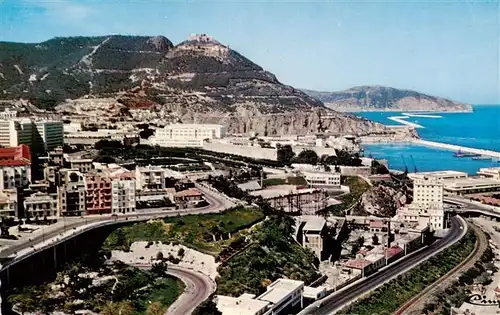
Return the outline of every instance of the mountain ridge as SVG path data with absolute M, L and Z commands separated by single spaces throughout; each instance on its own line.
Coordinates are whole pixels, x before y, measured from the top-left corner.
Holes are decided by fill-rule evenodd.
M 446 98 L 434 96 L 408 89 L 400 89 L 378 85 L 363 85 L 353 87 L 342 91 L 328 92 L 302 89 L 302 91 L 323 102 L 325 106 L 331 109 L 342 112 L 369 111 L 392 111 L 396 110 L 407 111 L 426 111 L 435 112 L 439 111 L 446 112 L 468 112 L 472 111 L 472 105 L 455 101 Z
M 104 118 L 135 121 L 149 121 L 160 125 L 174 121 L 189 122 L 224 122 L 228 127 L 228 132 L 245 134 L 254 133 L 273 135 L 296 133 L 336 132 L 365 133 L 374 130 L 381 132 L 385 128 L 379 124 L 349 115 L 337 113 L 325 107 L 322 102 L 291 86 L 283 84 L 272 74 L 234 50 L 205 34 L 191 36 L 175 46 L 166 36 L 131 36 L 115 35 L 92 37 L 57 37 L 41 43 L 0 43 L 0 100 L 26 100 L 31 104 L 48 112 L 66 116 L 76 115 L 91 120 L 98 121 Z

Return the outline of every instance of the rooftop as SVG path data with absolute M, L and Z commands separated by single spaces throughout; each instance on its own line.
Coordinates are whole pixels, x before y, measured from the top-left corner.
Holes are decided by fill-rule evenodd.
M 365 259 L 353 259 L 351 260 L 350 260 L 345 263 L 344 264 L 345 267 L 356 269 L 363 269 L 373 263 Z
M 262 310 L 267 308 L 270 303 L 266 301 L 257 300 L 243 294 L 239 297 L 235 298 L 235 297 L 224 296 L 218 295 L 216 298 L 217 309 L 224 315 L 252 315 L 256 314 Z
M 496 179 L 482 178 L 474 178 L 470 178 L 453 180 L 444 180 L 444 184 L 445 188 L 455 189 L 464 188 L 474 188 L 478 186 L 500 186 L 500 180 Z
M 202 196 L 202 194 L 198 189 L 192 188 L 188 188 L 188 189 L 181 191 L 177 192 L 176 195 L 179 196 L 186 196 L 184 197 L 191 196 Z
M 258 297 L 257 299 L 270 302 L 276 304 L 283 300 L 287 295 L 296 290 L 298 290 L 304 287 L 304 282 L 295 280 L 285 279 L 279 279 L 267 286 L 267 291 Z
M 305 219 L 306 223 L 303 228 L 304 231 L 322 231 L 326 224 L 326 220 L 322 217 L 316 216 L 309 216 Z

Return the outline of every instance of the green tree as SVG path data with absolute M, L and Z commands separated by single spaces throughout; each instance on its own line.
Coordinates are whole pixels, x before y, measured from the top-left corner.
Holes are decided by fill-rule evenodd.
M 217 308 L 216 304 L 210 299 L 203 302 L 193 311 L 192 315 L 222 315 L 222 314 Z
M 295 160 L 299 163 L 309 164 L 316 165 L 318 161 L 318 156 L 316 152 L 312 150 L 303 150 L 303 151 L 299 153 L 299 154 Z
M 164 261 L 160 261 L 155 263 L 154 263 L 151 268 L 151 272 L 159 277 L 164 277 L 167 270 L 167 265 Z
M 290 145 L 286 145 L 282 146 L 278 145 L 280 146 L 277 146 L 277 160 L 281 165 L 285 164 L 286 165 L 290 164 L 290 163 L 292 159 L 295 155 L 291 146 Z

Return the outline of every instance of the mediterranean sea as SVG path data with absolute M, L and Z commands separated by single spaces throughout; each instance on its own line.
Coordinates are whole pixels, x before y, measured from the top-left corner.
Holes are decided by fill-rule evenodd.
M 429 117 L 408 117 L 403 120 L 423 126 L 417 129 L 421 139 L 475 148 L 500 151 L 500 105 L 475 105 L 473 113 L 430 113 Z M 390 169 L 404 170 L 406 165 L 411 173 L 416 167 L 418 171 L 459 170 L 475 175 L 479 168 L 500 166 L 500 162 L 496 160 L 473 160 L 469 158 L 456 158 L 451 151 L 410 144 L 377 144 L 375 145 L 364 145 L 365 155 L 388 160 Z M 405 116 L 400 112 L 358 112 L 352 114 L 388 125 L 401 125 L 390 119 L 391 116 Z M 423 115 L 426 113 L 412 113 L 418 115 Z

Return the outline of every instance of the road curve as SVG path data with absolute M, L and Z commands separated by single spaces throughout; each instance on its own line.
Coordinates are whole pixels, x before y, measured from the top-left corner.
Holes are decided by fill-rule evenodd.
M 0 252 L 0 258 L 6 258 L 32 246 L 36 249 L 26 255 L 20 255 L 2 266 L 2 269 L 35 253 L 46 248 L 71 238 L 86 231 L 96 228 L 103 225 L 108 225 L 130 221 L 142 221 L 155 218 L 170 217 L 180 215 L 199 214 L 221 212 L 227 207 L 222 198 L 217 196 L 212 192 L 204 189 L 205 196 L 210 205 L 205 207 L 177 210 L 171 210 L 156 212 L 142 213 L 138 212 L 133 214 L 125 215 L 120 215 L 116 217 L 109 216 L 89 217 L 80 221 L 69 223 L 57 229 L 32 238 L 31 241 L 13 245 L 1 251 Z M 45 240 L 54 239 L 64 232 L 71 231 L 72 229 L 76 231 L 73 234 L 63 237 L 46 246 L 42 245 Z M 81 230 L 76 230 L 77 228 L 86 226 L 90 224 L 95 224 Z
M 390 265 L 380 272 L 374 274 L 330 295 L 322 300 L 314 303 L 299 313 L 301 315 L 311 314 L 312 315 L 323 315 L 332 314 L 350 302 L 373 290 L 424 261 L 458 241 L 464 236 L 467 229 L 466 223 L 460 216 L 451 218 L 451 226 L 447 235 L 443 238 L 422 249 L 421 250 L 401 259 L 401 260 Z
M 193 310 L 210 296 L 215 290 L 215 283 L 207 276 L 198 272 L 182 268 L 172 267 L 169 265 L 167 273 L 183 281 L 185 285 L 185 290 L 181 296 L 168 308 L 166 315 L 181 315 L 190 314 Z
M 216 286 L 213 280 L 206 275 L 187 268 L 182 268 L 168 263 L 167 274 L 168 274 L 181 280 L 185 285 L 185 290 L 173 304 L 169 306 L 165 315 L 184 315 L 191 314 L 193 310 L 210 296 L 215 290 Z M 151 269 L 151 264 L 132 264 L 130 265 L 142 269 Z

